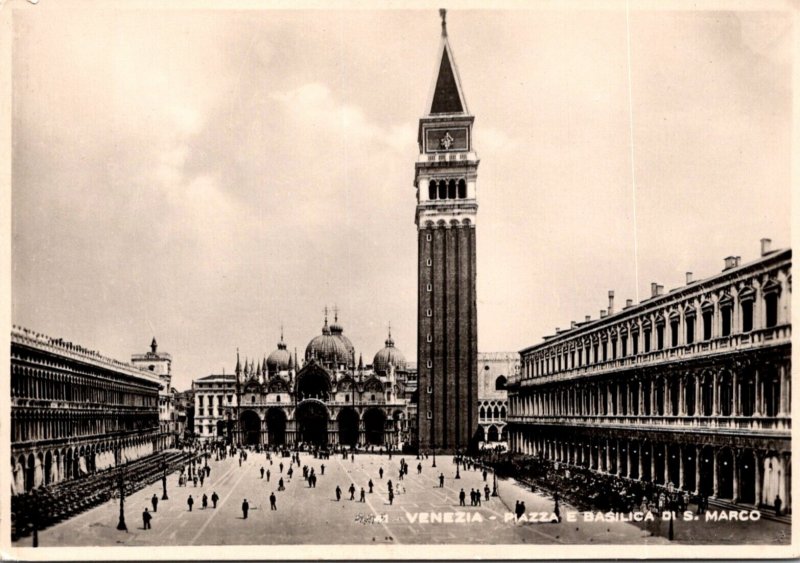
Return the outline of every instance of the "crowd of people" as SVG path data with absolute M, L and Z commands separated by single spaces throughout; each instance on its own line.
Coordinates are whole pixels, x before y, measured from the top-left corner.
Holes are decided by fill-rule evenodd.
M 708 508 L 708 498 L 704 496 L 694 497 L 684 491 L 680 491 L 670 484 L 663 485 L 599 473 L 588 468 L 562 464 L 545 459 L 508 455 L 495 462 L 495 466 L 501 475 L 513 476 L 516 480 L 527 484 L 534 489 L 538 487 L 559 495 L 575 506 L 581 508 L 627 513 L 634 511 L 653 512 L 673 511 L 681 513 L 690 508 L 690 503 L 695 505 L 696 512 L 701 513 Z

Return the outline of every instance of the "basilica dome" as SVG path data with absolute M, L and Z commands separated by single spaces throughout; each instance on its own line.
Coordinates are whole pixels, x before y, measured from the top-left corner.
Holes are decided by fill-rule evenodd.
M 375 372 L 382 375 L 387 373 L 390 365 L 394 366 L 397 369 L 405 369 L 407 364 L 403 353 L 397 348 L 396 348 L 390 331 L 388 337 L 385 343 L 385 347 L 377 352 L 373 360 L 373 368 Z
M 305 358 L 306 362 L 315 359 L 327 367 L 335 368 L 340 365 L 344 365 L 348 367 L 353 367 L 353 354 L 346 344 L 341 338 L 341 335 L 334 335 L 327 323 L 327 318 L 322 330 L 322 334 L 315 337 L 309 342 L 305 352 Z
M 343 335 L 343 327 L 338 322 L 338 314 L 334 319 L 334 323 L 330 327 L 330 331 L 332 335 L 340 340 L 344 345 L 349 352 L 349 358 L 355 358 L 355 349 L 352 343 L 347 336 Z
M 281 333 L 281 339 L 276 350 L 272 351 L 266 360 L 268 373 L 271 375 L 290 369 L 291 358 L 291 354 L 287 349 L 287 347 L 283 340 L 283 336 Z

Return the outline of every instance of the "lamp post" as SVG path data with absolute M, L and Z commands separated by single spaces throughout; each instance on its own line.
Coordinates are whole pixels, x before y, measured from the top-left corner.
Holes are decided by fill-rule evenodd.
M 436 467 L 435 447 L 435 445 L 433 445 L 433 446 L 433 452 L 432 457 L 433 455 L 432 467 Z
M 117 527 L 117 530 L 122 531 L 128 531 L 125 521 L 124 510 L 124 465 L 121 465 L 118 477 L 118 483 L 120 495 L 119 512 L 119 519 Z
M 167 463 L 163 461 L 162 467 L 163 465 L 162 487 L 163 491 L 162 495 L 161 500 L 168 500 L 167 487 Z

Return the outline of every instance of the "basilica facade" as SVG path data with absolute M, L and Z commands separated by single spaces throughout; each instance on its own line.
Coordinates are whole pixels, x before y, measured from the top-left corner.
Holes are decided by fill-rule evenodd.
M 330 325 L 326 316 L 321 333 L 309 341 L 302 359 L 291 353 L 282 336 L 275 350 L 260 361 L 238 359 L 233 374 L 207 376 L 193 382 L 195 397 L 195 425 L 198 437 L 204 441 L 226 441 L 242 445 L 285 446 L 305 444 L 323 447 L 336 446 L 371 446 L 400 448 L 410 441 L 409 413 L 412 409 L 410 398 L 416 386 L 415 373 L 409 369 L 403 354 L 395 345 L 390 331 L 384 347 L 375 354 L 372 364 L 365 365 L 361 357 L 356 361 L 355 349 L 338 320 L 338 315 Z

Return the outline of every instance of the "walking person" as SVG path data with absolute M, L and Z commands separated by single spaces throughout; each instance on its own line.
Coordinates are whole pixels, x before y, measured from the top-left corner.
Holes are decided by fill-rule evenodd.
M 157 512 L 158 500 L 159 500 L 156 494 L 153 494 L 152 498 L 151 496 L 151 501 L 154 513 Z
M 197 487 L 198 479 L 197 475 L 195 474 L 193 477 L 193 483 L 194 487 Z
M 203 471 L 201 471 L 200 474 L 200 486 L 202 487 L 203 485 L 205 472 Z
M 247 519 L 248 516 L 249 506 L 247 499 L 244 499 L 242 505 L 243 519 Z
M 188 509 L 191 513 L 194 502 L 194 500 L 190 494 L 187 500 L 188 508 Z
M 273 510 L 277 510 L 276 501 L 276 497 L 274 493 L 275 492 L 272 492 L 269 498 L 270 502 L 270 509 Z
M 381 479 L 383 478 L 383 474 L 384 472 L 382 467 L 380 467 L 379 470 L 379 478 Z
M 365 503 L 365 489 L 362 487 L 360 491 L 360 502 Z
M 216 492 L 212 492 L 211 500 L 213 504 L 213 508 L 216 509 L 219 498 Z
M 351 483 L 351 485 L 348 490 L 349 490 L 350 494 L 350 500 L 353 501 L 354 499 L 355 489 L 356 491 L 354 484 Z
M 490 490 L 487 483 L 484 488 L 485 499 L 488 503 L 490 495 Z
M 417 466 L 418 474 L 421 474 L 422 472 L 422 465 L 420 462 Z
M 393 504 L 394 494 L 393 490 L 389 489 L 388 494 L 388 498 L 390 506 L 391 505 Z
M 142 512 L 143 524 L 143 529 L 148 530 L 146 529 L 151 529 L 151 526 L 150 522 L 152 518 L 152 516 L 148 511 L 147 507 L 145 507 L 143 514 Z
M 487 481 L 487 477 L 488 473 L 486 469 L 484 469 L 482 474 L 483 476 L 483 481 L 485 482 Z

